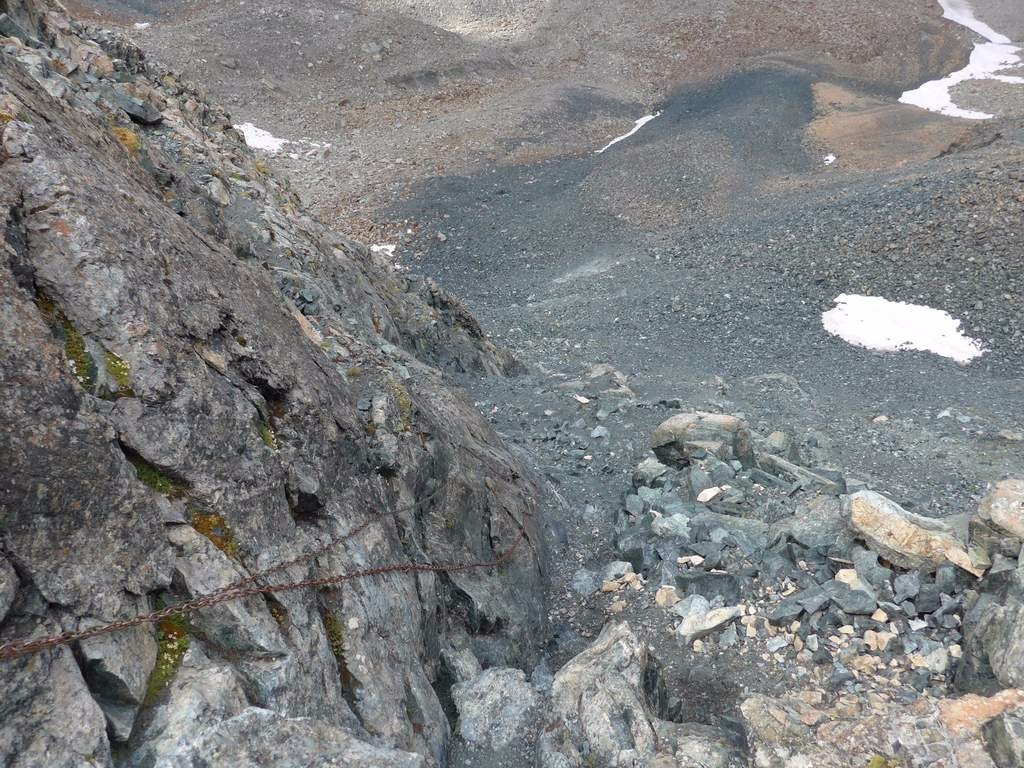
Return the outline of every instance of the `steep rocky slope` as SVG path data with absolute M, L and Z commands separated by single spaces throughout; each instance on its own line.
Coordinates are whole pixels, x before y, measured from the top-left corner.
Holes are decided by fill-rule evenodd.
M 446 714 L 451 660 L 471 654 L 488 662 L 529 666 L 543 629 L 534 483 L 441 369 L 499 376 L 516 368 L 454 300 L 430 282 L 402 277 L 360 244 L 327 231 L 303 213 L 298 199 L 247 150 L 226 115 L 176 75 L 150 68 L 139 50 L 115 34 L 83 28 L 46 0 L 3 0 L 0 4 L 0 271 L 0 381 L 0 462 L 5 466 L 0 507 L 0 641 L 91 627 L 207 593 L 358 531 L 321 557 L 289 567 L 269 581 L 292 581 L 388 563 L 492 561 L 526 533 L 526 541 L 501 568 L 452 573 L 390 574 L 331 587 L 260 595 L 0 664 L 0 742 L 5 766 L 182 765 L 214 752 L 228 760 L 240 744 L 269 760 L 281 739 L 327 765 L 434 765 L 444 760 L 450 729 Z

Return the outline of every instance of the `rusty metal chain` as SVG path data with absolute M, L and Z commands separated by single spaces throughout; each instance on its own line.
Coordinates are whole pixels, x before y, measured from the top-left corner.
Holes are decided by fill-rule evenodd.
M 369 527 L 372 520 L 368 519 L 345 535 L 313 551 L 255 573 L 207 595 L 195 598 L 155 611 L 89 628 L 40 637 L 13 641 L 0 645 L 0 662 L 6 661 L 76 642 L 146 624 L 155 623 L 174 616 L 186 615 L 207 607 L 260 594 L 275 593 L 308 588 L 322 588 L 350 581 L 391 573 L 453 573 L 471 570 L 497 568 L 510 560 L 527 537 L 526 526 L 508 513 L 520 531 L 514 543 L 494 560 L 451 564 L 409 562 L 376 566 L 329 576 L 275 584 L 256 583 L 270 575 L 310 561 L 358 535 Z M 399 508 L 411 509 L 429 502 L 448 486 L 447 482 L 425 498 Z

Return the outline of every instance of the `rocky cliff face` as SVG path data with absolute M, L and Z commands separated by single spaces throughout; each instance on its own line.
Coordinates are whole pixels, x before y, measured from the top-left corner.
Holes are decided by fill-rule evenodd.
M 8 766 L 183 765 L 218 755 L 236 764 L 274 760 L 273 744 L 288 734 L 296 753 L 353 765 L 434 765 L 443 761 L 451 728 L 445 712 L 456 659 L 529 667 L 543 625 L 533 483 L 466 398 L 439 369 L 482 374 L 508 374 L 516 363 L 488 342 L 460 304 L 430 283 L 397 274 L 374 254 L 303 215 L 300 200 L 248 152 L 225 114 L 192 85 L 150 67 L 139 50 L 113 33 L 83 28 L 46 0 L 0 0 L 0 448 L 0 641 L 84 628 L 206 593 L 323 545 L 369 521 L 367 528 L 322 557 L 279 573 L 280 581 L 322 577 L 379 563 L 490 561 L 527 529 L 527 543 L 501 568 L 450 574 L 392 574 L 321 590 L 304 589 L 251 598 L 0 664 L 0 749 Z

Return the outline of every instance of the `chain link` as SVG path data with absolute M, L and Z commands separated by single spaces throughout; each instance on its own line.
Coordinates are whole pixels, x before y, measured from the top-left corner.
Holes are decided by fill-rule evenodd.
M 158 622 L 172 616 L 186 615 L 207 607 L 260 594 L 284 592 L 307 588 L 322 588 L 350 581 L 392 573 L 404 574 L 417 573 L 452 573 L 480 569 L 491 569 L 499 567 L 510 560 L 527 536 L 525 527 L 517 523 L 520 532 L 514 543 L 494 560 L 452 564 L 424 563 L 400 563 L 370 567 L 336 575 L 268 585 L 252 583 L 267 573 L 262 572 L 201 597 L 191 599 L 157 611 L 85 629 L 25 640 L 9 642 L 0 646 L 0 661 L 6 661 L 45 650 L 146 624 Z M 344 538 L 350 538 L 367 527 L 365 523 Z M 279 571 L 303 558 L 267 570 Z
M 351 571 L 336 575 L 275 584 L 257 583 L 268 576 L 311 561 L 357 536 L 369 527 L 371 520 L 367 520 L 345 535 L 313 551 L 255 573 L 218 590 L 156 611 L 84 629 L 35 638 L 13 641 L 0 645 L 0 663 L 46 650 L 146 624 L 156 623 L 173 616 L 183 616 L 207 607 L 256 595 L 289 591 L 307 588 L 323 588 L 350 581 L 393 573 L 454 573 L 472 570 L 497 568 L 510 560 L 527 536 L 525 525 L 510 515 L 520 532 L 514 543 L 494 560 L 453 564 L 419 563 L 412 562 L 382 565 Z M 448 486 L 444 484 L 428 496 L 407 506 L 413 508 L 427 503 Z

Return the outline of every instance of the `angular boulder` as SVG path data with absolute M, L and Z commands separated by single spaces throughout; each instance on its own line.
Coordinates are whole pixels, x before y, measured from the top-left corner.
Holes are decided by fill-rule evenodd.
M 688 465 L 692 459 L 711 454 L 723 461 L 740 460 L 746 467 L 753 463 L 753 451 L 752 434 L 747 423 L 735 416 L 702 412 L 677 414 L 662 422 L 654 432 L 651 445 L 658 460 L 664 464 L 678 468 Z
M 848 521 L 855 535 L 865 541 L 870 548 L 892 563 L 907 569 L 932 569 L 948 561 L 979 577 L 984 571 L 973 563 L 962 542 L 958 540 L 952 527 L 942 521 L 921 516 L 910 512 L 876 491 L 864 490 L 847 496 L 844 505 Z
M 964 659 L 957 675 L 957 686 L 969 690 L 985 691 L 995 687 L 1024 687 L 1024 575 L 1019 570 L 1009 581 L 1004 595 L 983 594 L 972 606 L 964 618 Z
M 706 612 L 691 614 L 684 619 L 677 629 L 678 634 L 684 643 L 688 644 L 712 633 L 744 615 L 744 606 L 730 606 L 710 610 Z

